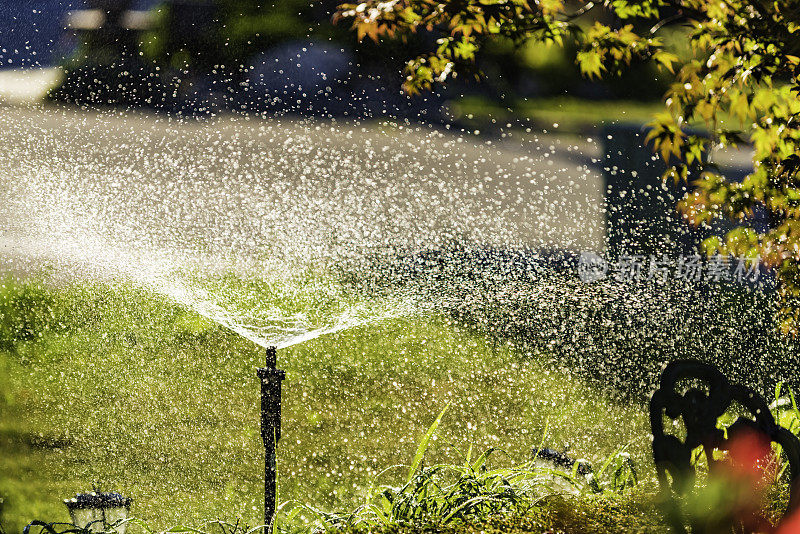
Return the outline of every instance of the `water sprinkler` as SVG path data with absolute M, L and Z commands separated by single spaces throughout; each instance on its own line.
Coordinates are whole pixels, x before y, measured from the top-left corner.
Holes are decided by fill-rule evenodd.
M 276 447 L 281 435 L 281 383 L 285 376 L 285 371 L 276 369 L 276 347 L 267 347 L 266 352 L 266 367 L 257 369 L 257 375 L 261 381 L 261 434 L 265 450 L 265 479 L 264 512 L 265 523 L 271 531 L 271 525 L 276 509 Z

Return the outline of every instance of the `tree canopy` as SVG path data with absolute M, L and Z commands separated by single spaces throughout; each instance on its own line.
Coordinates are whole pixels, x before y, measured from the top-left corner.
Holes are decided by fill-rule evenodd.
M 748 257 L 774 269 L 777 278 L 783 331 L 798 333 L 800 323 L 800 0 L 607 0 L 592 2 L 575 2 L 560 0 L 368 0 L 341 5 L 336 18 L 351 21 L 360 38 L 379 39 L 423 32 L 434 36 L 429 52 L 407 62 L 405 90 L 414 93 L 474 71 L 476 57 L 490 39 L 507 39 L 519 45 L 531 39 L 559 46 L 571 41 L 578 48 L 577 62 L 583 74 L 590 78 L 619 73 L 637 61 L 654 61 L 661 68 L 674 73 L 674 82 L 664 97 L 665 111 L 653 118 L 647 138 L 669 166 L 663 178 L 691 180 L 694 186 L 677 206 L 688 224 L 705 225 L 722 218 L 739 222 L 735 229 L 703 241 L 705 252 Z M 706 156 L 710 151 L 743 143 L 753 143 L 753 171 L 742 180 L 731 180 Z M 666 27 L 681 26 L 692 51 L 682 59 L 665 44 L 662 34 Z M 754 224 L 758 212 L 768 221 L 767 226 Z M 703 126 L 708 135 L 698 135 L 690 126 Z

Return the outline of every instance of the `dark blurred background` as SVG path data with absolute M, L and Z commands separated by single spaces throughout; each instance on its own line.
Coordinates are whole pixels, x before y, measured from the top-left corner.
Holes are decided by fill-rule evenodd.
M 608 103 L 617 100 L 654 102 L 662 95 L 668 82 L 649 64 L 639 65 L 626 75 L 597 82 L 582 79 L 574 64 L 574 50 L 497 42 L 487 49 L 479 61 L 480 80 L 467 76 L 434 93 L 409 98 L 401 92 L 402 68 L 408 59 L 430 47 L 435 36 L 422 34 L 402 40 L 359 42 L 347 23 L 331 23 L 337 0 L 41 0 L 0 0 L 0 62 L 5 69 L 60 67 L 64 73 L 57 87 L 50 91 L 49 99 L 86 105 L 121 106 L 201 113 L 222 111 L 275 112 L 308 115 L 365 117 L 389 116 L 419 118 L 435 123 L 458 118 L 468 120 L 482 114 L 539 119 L 551 99 L 567 98 L 580 101 L 577 111 L 586 108 L 585 102 Z

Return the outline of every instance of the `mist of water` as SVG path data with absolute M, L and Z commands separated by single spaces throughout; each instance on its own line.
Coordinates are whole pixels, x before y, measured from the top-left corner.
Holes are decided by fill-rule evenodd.
M 223 303 L 201 279 L 229 274 L 281 287 L 281 292 L 308 292 L 308 272 L 314 272 L 317 293 L 336 292 L 332 270 L 360 264 L 377 251 L 402 249 L 408 251 L 433 250 L 455 240 L 495 247 L 598 248 L 603 238 L 599 176 L 561 143 L 549 144 L 534 137 L 500 142 L 418 126 L 229 118 L 198 122 L 177 122 L 164 118 L 48 110 L 46 116 L 37 111 L 8 109 L 1 116 L 4 151 L 0 163 L 7 204 L 1 209 L 9 225 L 3 239 L 8 258 L 34 257 L 96 277 L 120 276 L 155 290 L 259 344 L 285 346 L 370 321 L 415 313 L 420 299 L 396 288 L 387 296 L 349 294 L 324 314 L 315 314 L 313 298 L 307 310 L 287 309 L 279 303 L 256 310 L 242 310 L 229 290 Z

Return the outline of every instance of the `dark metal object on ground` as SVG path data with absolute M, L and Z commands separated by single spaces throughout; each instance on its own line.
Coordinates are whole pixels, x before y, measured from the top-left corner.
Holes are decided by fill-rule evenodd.
M 570 470 L 575 466 L 576 461 L 564 452 L 560 452 L 549 448 L 538 448 L 534 447 L 532 451 L 532 460 L 543 460 L 552 463 L 554 466 Z M 580 461 L 577 467 L 577 474 L 584 476 L 588 475 L 592 473 L 592 466 L 584 461 Z
M 797 483 L 800 472 L 800 442 L 794 434 L 777 424 L 765 400 L 752 389 L 738 384 L 730 384 L 726 377 L 713 366 L 696 360 L 680 360 L 669 363 L 661 375 L 659 389 L 652 395 L 649 408 L 653 442 L 653 457 L 662 491 L 671 498 L 675 494 L 684 494 L 694 486 L 695 470 L 691 463 L 692 450 L 702 446 L 712 475 L 721 463 L 713 458 L 713 450 L 729 450 L 732 443 L 743 436 L 755 433 L 781 446 L 789 463 L 790 479 L 790 498 L 784 517 L 798 509 L 800 502 Z M 727 434 L 717 427 L 718 420 L 734 403 L 743 408 L 753 417 L 740 416 L 727 429 Z M 664 415 L 673 420 L 682 418 L 686 431 L 686 437 L 683 442 L 676 436 L 664 433 Z M 672 527 L 685 532 L 682 523 Z M 672 517 L 671 522 L 676 523 L 680 518 Z M 682 386 L 686 389 L 682 392 L 677 389 Z
M 265 500 L 264 509 L 266 526 L 271 524 L 276 508 L 276 447 L 281 435 L 281 383 L 285 376 L 285 372 L 276 368 L 276 347 L 268 347 L 266 351 L 266 367 L 257 369 L 257 374 L 261 381 L 261 434 L 265 449 Z

